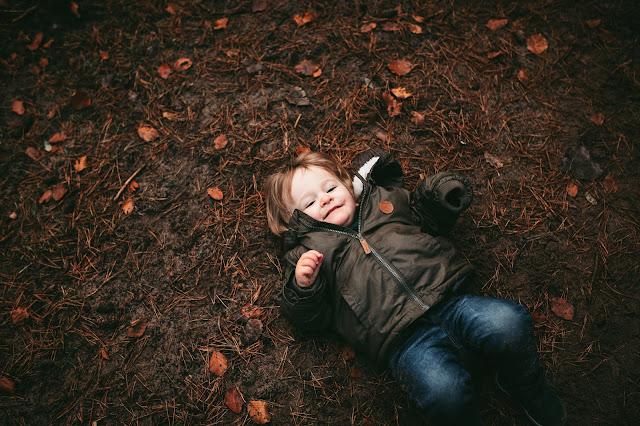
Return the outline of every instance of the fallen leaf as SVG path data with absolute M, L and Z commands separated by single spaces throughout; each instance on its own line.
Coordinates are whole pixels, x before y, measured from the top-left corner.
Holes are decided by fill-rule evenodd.
M 49 143 L 57 143 L 62 142 L 66 140 L 68 136 L 67 136 L 66 132 L 62 131 L 60 132 L 58 132 L 51 136 L 49 140 Z
M 49 63 L 48 59 L 46 58 L 42 58 L 39 60 L 39 64 L 42 69 L 46 68 L 46 67 Z
M 363 33 L 367 33 L 372 31 L 377 27 L 377 23 L 373 22 L 367 22 L 369 23 L 365 23 L 361 26 L 360 31 Z
M 304 15 L 298 14 L 294 15 L 294 20 L 299 27 L 304 25 L 312 21 L 313 21 L 313 14 L 309 11 L 307 11 Z
M 30 158 L 37 161 L 40 157 L 40 154 L 38 150 L 32 147 L 28 147 L 25 152 Z
M 252 12 L 256 12 L 263 11 L 266 9 L 267 5 L 266 1 L 264 0 L 254 0 L 252 4 Z
M 134 199 L 132 198 L 128 198 L 122 205 L 122 209 L 125 214 L 130 214 L 134 209 Z
M 601 126 L 604 122 L 604 114 L 600 113 L 593 113 L 589 118 L 590 121 L 596 125 Z
M 252 64 L 248 66 L 247 65 L 246 71 L 250 74 L 254 74 L 259 72 L 263 70 L 264 69 L 264 65 L 262 63 L 258 62 L 259 63 Z
M 164 10 L 173 15 L 176 15 L 180 9 L 179 8 L 178 6 L 172 3 L 168 3 L 166 8 Z
M 320 67 L 309 60 L 305 59 L 293 68 L 298 73 L 308 76 L 319 77 L 322 73 Z
M 35 35 L 35 36 L 33 40 L 30 44 L 26 46 L 26 48 L 32 51 L 37 50 L 40 45 L 43 39 L 43 34 L 44 33 L 40 32 Z
M 485 160 L 493 166 L 497 168 L 500 168 L 504 166 L 503 162 L 496 156 L 488 152 L 485 152 L 484 155 Z
M 137 338 L 141 337 L 144 333 L 147 327 L 147 323 L 145 320 L 139 319 L 134 321 L 130 324 L 130 325 L 127 331 L 127 335 L 128 337 Z
M 585 21 L 586 24 L 589 28 L 593 29 L 597 27 L 601 24 L 601 20 L 599 19 L 595 19 L 593 20 L 589 20 Z
M 311 105 L 305 91 L 301 87 L 295 86 L 289 93 L 286 97 L 286 100 L 290 103 L 294 105 L 301 106 L 307 106 Z
M 422 27 L 419 26 L 419 25 L 411 23 L 409 23 L 407 24 L 411 32 L 415 34 L 422 34 L 423 32 Z
M 47 113 L 46 118 L 48 119 L 52 119 L 55 115 L 57 110 L 55 107 Z
M 87 93 L 83 91 L 75 91 L 71 98 L 71 104 L 76 110 L 80 110 L 90 105 L 91 101 Z
M 264 315 L 264 309 L 260 307 L 255 306 L 251 304 L 246 304 L 241 308 L 241 312 L 244 317 L 247 318 L 256 318 L 263 317 Z
M 0 379 L 0 391 L 7 393 L 13 393 L 15 388 L 14 382 L 9 379 L 5 377 L 1 378 Z
M 534 325 L 538 325 L 541 324 L 546 321 L 546 316 L 542 314 L 538 313 L 534 311 L 535 312 L 531 312 L 531 315 Z
M 161 78 L 166 79 L 170 76 L 171 72 L 171 67 L 166 63 L 162 63 L 158 68 L 158 73 Z
M 222 18 L 215 20 L 213 24 L 213 29 L 215 30 L 219 30 L 227 28 L 228 18 Z
M 17 114 L 19 115 L 23 115 L 25 111 L 23 101 L 22 101 L 17 100 L 13 102 L 12 107 L 12 111 Z
M 527 38 L 527 49 L 536 55 L 540 55 L 548 49 L 548 43 L 546 39 L 540 34 L 535 34 Z
M 81 16 L 79 12 L 79 5 L 75 2 L 71 1 L 70 4 L 70 10 L 77 18 L 81 18 Z
M 491 59 L 495 58 L 504 54 L 504 52 L 500 51 L 496 51 L 494 52 L 490 52 L 487 54 L 487 58 Z
M 529 71 L 525 69 L 520 69 L 517 75 L 518 80 L 522 83 L 525 84 L 527 84 L 531 79 L 531 75 Z
M 618 191 L 618 185 L 613 178 L 609 175 L 607 175 L 604 179 L 602 183 L 603 186 L 607 192 L 614 192 L 614 193 Z
M 11 311 L 12 320 L 14 324 L 16 324 L 20 322 L 29 317 L 27 310 L 28 309 L 23 307 L 19 307 Z
M 244 403 L 244 400 L 240 392 L 236 389 L 232 389 L 226 393 L 225 398 L 225 403 L 230 410 L 238 415 L 242 411 L 242 407 Z
M 409 92 L 403 87 L 398 87 L 391 90 L 394 96 L 400 99 L 406 99 L 412 96 L 413 95 Z
M 383 31 L 390 32 L 396 32 L 400 30 L 400 26 L 398 23 L 386 21 L 381 24 L 381 28 Z
M 148 126 L 140 126 L 137 130 L 139 136 L 144 140 L 148 142 L 150 142 L 154 140 L 159 137 L 159 133 L 158 132 L 155 128 Z
M 572 321 L 574 317 L 574 309 L 573 305 L 569 303 L 566 299 L 558 297 L 552 297 L 551 302 L 551 309 L 554 314 L 559 317 L 569 321 Z
M 38 202 L 41 203 L 39 204 L 45 203 L 51 200 L 53 193 L 50 189 L 47 189 L 40 198 Z
M 228 363 L 227 358 L 220 352 L 214 349 L 211 354 L 208 367 L 211 372 L 218 376 L 220 376 L 225 372 L 228 367 Z
M 411 120 L 414 124 L 418 125 L 423 123 L 425 119 L 425 116 L 422 114 L 415 111 L 412 111 L 411 114 L 412 115 Z
M 163 117 L 171 121 L 178 119 L 179 115 L 178 113 L 177 113 L 165 111 L 162 114 Z
M 74 168 L 76 172 L 79 172 L 87 168 L 87 156 L 85 155 L 76 160 L 74 164 Z
M 355 358 L 356 354 L 355 350 L 350 346 L 345 346 L 342 352 L 342 357 L 345 362 Z
M 100 348 L 100 353 L 103 359 L 108 360 L 109 360 L 109 357 L 107 352 L 105 348 Z
M 49 39 L 48 41 L 43 44 L 44 49 L 45 48 L 49 48 L 53 42 L 54 41 L 53 39 Z
M 192 66 L 192 62 L 191 59 L 187 58 L 181 58 L 177 60 L 176 60 L 173 65 L 174 70 L 180 72 L 180 71 L 184 71 L 188 69 Z
M 249 401 L 247 406 L 247 410 L 249 415 L 254 422 L 258 424 L 264 424 L 270 422 L 271 419 L 266 402 L 257 400 Z
M 214 145 L 215 149 L 222 149 L 226 147 L 228 143 L 228 139 L 226 135 L 224 134 L 220 134 L 222 135 L 217 136 L 214 141 Z
M 137 182 L 137 181 L 134 180 L 130 182 L 128 186 L 128 191 L 131 193 L 135 192 L 140 186 Z
M 302 146 L 303 145 L 298 145 L 296 148 L 296 154 L 299 155 L 305 152 L 309 152 L 312 150 L 308 147 Z
M 394 60 L 389 62 L 388 67 L 392 73 L 400 76 L 408 74 L 412 70 L 414 66 L 412 63 L 406 60 Z
M 413 14 L 412 17 L 415 21 L 419 23 L 423 23 L 425 20 L 425 18 L 419 15 L 417 15 Z
M 102 60 L 108 60 L 109 58 L 110 57 L 108 52 L 103 50 L 99 50 L 99 54 Z
M 397 101 L 389 92 L 383 92 L 382 97 L 387 106 L 387 110 L 390 117 L 394 117 L 400 115 L 402 110 L 402 103 Z
M 569 182 L 566 189 L 568 195 L 572 197 L 574 197 L 576 196 L 578 192 L 578 188 L 577 185 L 572 182 Z
M 242 340 L 245 345 L 250 345 L 254 343 L 259 339 L 262 334 L 263 330 L 263 326 L 262 321 L 256 318 L 251 318 L 246 322 L 244 329 L 244 335 L 242 336 Z
M 492 31 L 495 31 L 503 28 L 507 25 L 508 21 L 508 19 L 491 19 L 485 24 L 488 29 Z
M 10 219 L 15 220 L 17 217 L 17 213 L 15 212 L 13 212 L 8 215 L 8 216 Z
M 383 141 L 388 142 L 390 141 L 390 139 L 389 135 L 385 130 L 381 129 L 375 133 L 375 135 L 376 137 Z
M 68 190 L 64 182 L 62 182 L 55 185 L 52 189 L 52 197 L 55 201 L 59 201 L 68 191 Z
M 223 199 L 223 194 L 221 190 L 217 187 L 211 187 L 207 189 L 207 193 L 212 199 L 217 200 L 219 201 Z

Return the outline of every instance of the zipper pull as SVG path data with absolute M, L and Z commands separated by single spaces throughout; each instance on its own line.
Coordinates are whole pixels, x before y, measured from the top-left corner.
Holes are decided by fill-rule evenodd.
M 371 250 L 368 244 L 365 239 L 361 239 L 360 242 L 364 250 L 365 254 L 367 254 L 367 255 L 371 253 Z

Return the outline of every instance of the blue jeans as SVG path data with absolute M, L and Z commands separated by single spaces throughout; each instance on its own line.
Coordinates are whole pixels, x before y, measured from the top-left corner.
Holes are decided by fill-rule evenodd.
M 394 342 L 389 363 L 391 374 L 432 424 L 461 425 L 482 425 L 480 417 L 472 405 L 472 391 L 471 376 L 462 359 L 463 352 L 468 352 L 479 358 L 492 358 L 498 362 L 500 381 L 507 381 L 510 387 L 525 392 L 547 386 L 545 375 L 538 358 L 531 318 L 524 307 L 510 300 L 468 295 L 451 298 L 432 309 L 410 326 L 410 330 L 401 341 Z

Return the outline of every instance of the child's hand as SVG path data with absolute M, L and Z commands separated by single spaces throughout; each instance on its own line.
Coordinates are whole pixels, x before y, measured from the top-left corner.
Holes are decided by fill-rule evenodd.
M 307 287 L 313 284 L 319 272 L 323 258 L 322 254 L 315 250 L 311 250 L 304 253 L 297 262 L 295 272 L 295 277 L 297 284 L 301 287 Z

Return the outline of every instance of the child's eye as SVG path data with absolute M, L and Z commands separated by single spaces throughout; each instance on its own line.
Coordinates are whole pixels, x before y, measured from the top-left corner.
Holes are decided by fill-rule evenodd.
M 332 187 L 330 188 L 329 188 L 327 192 L 331 192 L 337 187 Z
M 311 207 L 314 203 L 314 201 L 309 201 L 311 202 L 307 203 L 306 208 L 307 208 Z

